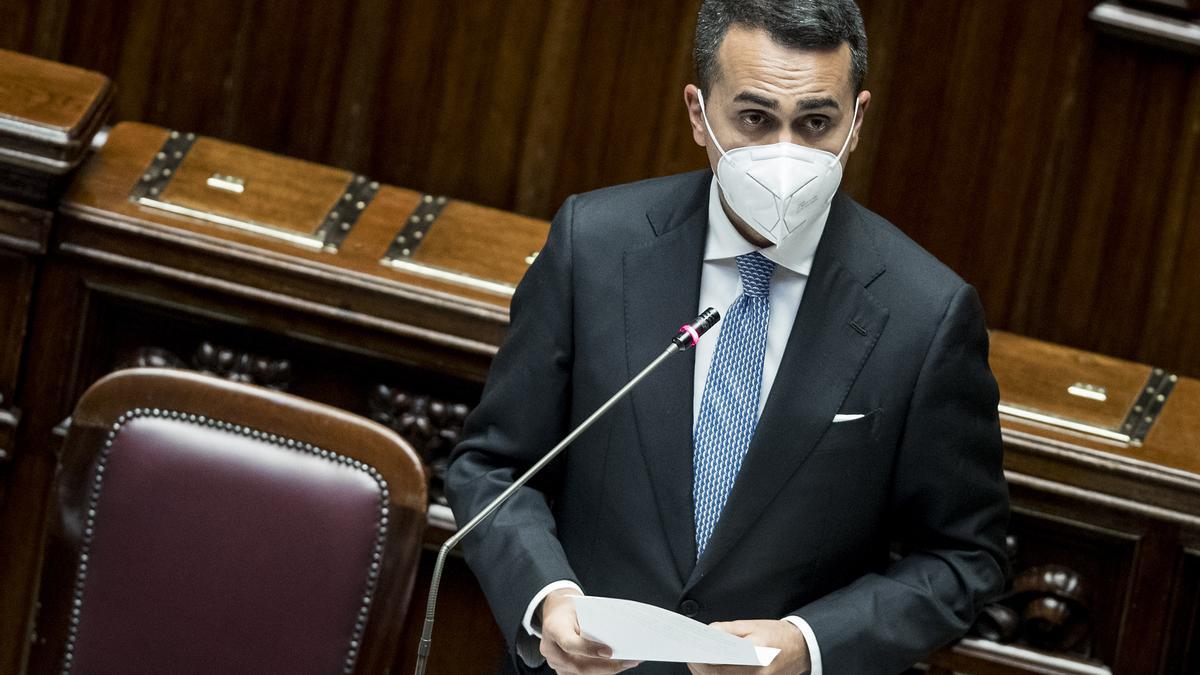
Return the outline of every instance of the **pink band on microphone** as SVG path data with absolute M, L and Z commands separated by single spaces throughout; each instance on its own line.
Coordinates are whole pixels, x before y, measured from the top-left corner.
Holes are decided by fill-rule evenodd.
M 684 332 L 688 333 L 691 337 L 693 341 L 693 348 L 698 344 L 699 334 L 693 326 L 689 325 L 685 325 L 680 328 L 680 332 Z

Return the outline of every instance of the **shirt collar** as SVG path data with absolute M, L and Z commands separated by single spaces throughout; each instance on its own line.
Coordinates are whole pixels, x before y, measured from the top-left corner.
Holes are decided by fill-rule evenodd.
M 810 274 L 813 260 L 829 215 L 829 207 L 811 224 L 802 231 L 785 238 L 780 245 L 771 245 L 760 249 L 745 239 L 732 224 L 720 201 L 718 184 L 714 177 L 710 185 L 708 216 L 708 226 L 704 257 L 705 261 L 733 258 L 757 250 L 764 256 L 778 265 L 798 274 L 806 276 Z

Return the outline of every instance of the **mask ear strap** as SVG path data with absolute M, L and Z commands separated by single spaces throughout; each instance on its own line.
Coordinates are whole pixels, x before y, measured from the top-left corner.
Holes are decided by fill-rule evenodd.
M 697 93 L 703 119 L 710 138 L 723 156 L 726 153 L 719 142 L 716 138 L 708 120 L 705 107 L 703 94 L 701 90 L 697 89 Z
M 839 160 L 842 156 L 848 147 L 849 142 L 854 132 L 854 127 L 857 120 L 857 114 L 859 111 L 859 99 L 856 94 L 855 101 L 855 106 L 850 130 L 846 138 L 842 147 L 837 156 Z

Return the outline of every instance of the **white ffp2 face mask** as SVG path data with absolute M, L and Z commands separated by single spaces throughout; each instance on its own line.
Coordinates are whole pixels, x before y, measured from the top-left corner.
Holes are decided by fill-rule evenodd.
M 787 142 L 739 147 L 726 152 L 716 138 L 707 118 L 702 91 L 698 93 L 702 115 L 709 135 L 722 155 L 717 166 L 716 177 L 727 204 L 736 214 L 759 234 L 774 244 L 778 244 L 785 238 L 803 230 L 824 213 L 840 184 L 843 173 L 840 159 L 847 149 L 857 118 L 859 104 L 857 99 L 849 133 L 838 154 Z

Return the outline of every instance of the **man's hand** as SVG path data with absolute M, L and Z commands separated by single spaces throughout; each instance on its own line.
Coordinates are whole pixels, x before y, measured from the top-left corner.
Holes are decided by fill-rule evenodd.
M 712 623 L 711 626 L 740 637 L 748 637 L 757 646 L 780 648 L 780 652 L 768 667 L 738 666 L 721 666 L 698 664 L 688 664 L 690 671 L 695 675 L 799 675 L 810 672 L 811 667 L 810 658 L 806 642 L 800 629 L 790 622 L 783 620 L 747 620 L 743 621 L 723 622 Z
M 568 597 L 579 594 L 573 589 L 559 589 L 548 594 L 543 601 L 540 610 L 542 616 L 540 651 L 552 668 L 561 675 L 609 675 L 623 671 L 638 665 L 637 661 L 620 661 L 611 659 L 612 650 L 605 645 L 584 639 L 580 634 L 573 603 Z

